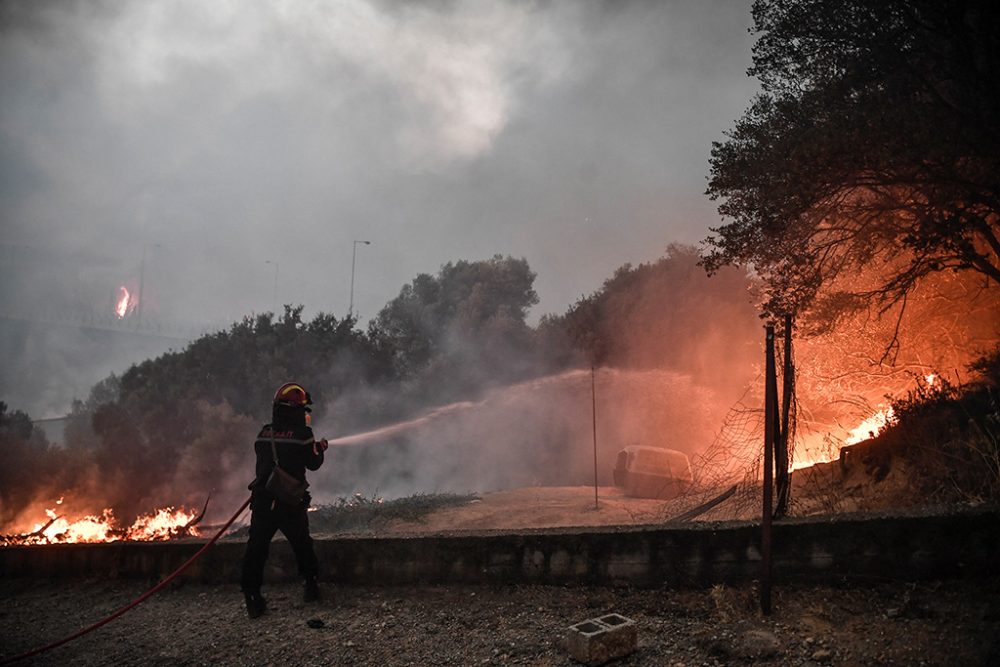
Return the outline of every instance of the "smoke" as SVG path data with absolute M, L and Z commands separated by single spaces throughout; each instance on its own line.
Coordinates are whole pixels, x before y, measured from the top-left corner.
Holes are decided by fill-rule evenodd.
M 191 136 L 208 136 L 220 117 L 263 97 L 304 96 L 316 113 L 338 114 L 360 86 L 391 90 L 408 112 L 397 121 L 390 150 L 412 163 L 430 165 L 479 155 L 489 149 L 518 102 L 518 88 L 550 83 L 567 67 L 569 54 L 563 36 L 552 33 L 548 21 L 540 22 L 530 4 L 453 2 L 445 12 L 439 4 L 416 4 L 399 7 L 355 0 L 339 3 L 305 3 L 288 0 L 256 4 L 205 3 L 191 1 L 127 6 L 111 25 L 110 34 L 89 36 L 106 42 L 96 61 L 102 96 L 123 119 L 158 108 L 157 113 L 168 112 L 185 97 L 175 94 L 195 69 L 202 81 L 217 77 L 229 81 L 225 95 L 212 95 L 211 104 L 197 111 L 208 122 Z M 191 158 L 183 152 L 173 156 L 180 164 Z M 531 59 L 538 52 L 546 52 L 546 59 Z
M 744 74 L 749 52 L 749 10 L 741 4 L 520 2 L 194 2 L 93 3 L 10 0 L 0 5 L 0 280 L 0 317 L 63 323 L 40 350 L 0 331 L 0 343 L 33 370 L 47 397 L 20 391 L 14 375 L 3 376 L 0 398 L 33 414 L 63 414 L 88 382 L 193 339 L 201 331 L 290 303 L 306 305 L 306 312 L 348 312 L 354 239 L 372 240 L 372 246 L 358 246 L 354 304 L 364 323 L 411 277 L 454 258 L 501 254 L 525 257 L 540 270 L 538 315 L 561 310 L 624 262 L 653 258 L 669 239 L 695 242 L 718 217 L 702 193 L 710 141 L 739 113 L 756 84 Z M 133 353 L 109 342 L 97 355 L 71 327 L 111 313 L 109 299 L 122 284 L 135 294 L 143 281 L 143 328 L 181 339 Z M 49 346 L 69 354 L 81 377 L 63 373 Z
M 609 485 L 616 452 L 627 446 L 638 445 L 673 448 L 693 456 L 710 445 L 719 416 L 717 397 L 709 390 L 697 386 L 690 377 L 667 370 L 598 369 L 592 378 L 590 370 L 572 370 L 490 391 L 479 401 L 454 403 L 397 424 L 332 440 L 326 466 L 313 476 L 312 494 L 320 503 L 351 492 L 374 493 L 391 498 L 421 492 L 445 492 L 488 491 L 529 486 L 585 485 L 594 483 L 594 438 L 596 433 L 598 484 Z
M 36 419 L 67 415 L 73 399 L 87 397 L 96 380 L 121 371 L 130 364 L 156 357 L 169 350 L 184 347 L 186 339 L 150 334 L 137 335 L 127 329 L 119 330 L 80 326 L 75 323 L 8 320 L 0 323 L 0 346 L 18 354 L 9 354 L 0 365 L 0 385 L 3 389 L 3 400 L 26 409 Z M 65 442 L 62 438 L 52 433 L 54 441 Z
M 744 4 L 519 2 L 227 2 L 58 3 L 11 1 L 0 6 L 0 190 L 4 203 L 0 216 L 0 398 L 37 416 L 61 414 L 106 374 L 186 345 L 202 332 L 295 302 L 307 311 L 345 313 L 351 296 L 363 323 L 415 275 L 456 258 L 502 254 L 525 258 L 538 270 L 539 307 L 528 316 L 559 312 L 625 262 L 653 259 L 669 240 L 696 241 L 718 217 L 702 194 L 710 142 L 740 111 L 757 84 L 747 78 L 749 12 Z M 343 434 L 407 419 L 457 400 L 485 404 L 439 417 L 386 443 L 361 446 L 351 456 L 404 461 L 394 470 L 340 460 L 337 452 L 314 485 L 319 490 L 354 487 L 354 480 L 395 489 L 446 485 L 456 475 L 425 467 L 423 457 L 464 460 L 475 473 L 461 483 L 489 487 L 533 479 L 527 460 L 562 461 L 588 443 L 586 379 L 552 381 L 539 403 L 513 401 L 507 408 L 496 385 L 580 364 L 582 358 L 559 332 L 534 356 L 506 348 L 500 320 L 490 350 L 454 338 L 430 375 L 407 384 L 341 381 L 362 365 L 350 350 L 321 370 L 310 389 L 335 401 L 316 413 L 318 428 Z M 213 507 L 240 501 L 253 466 L 250 445 L 272 383 L 287 380 L 285 360 L 261 356 L 250 363 L 271 363 L 267 373 L 250 371 L 205 403 L 174 411 L 167 393 L 137 435 L 115 430 L 137 414 L 108 419 L 101 434 L 82 435 L 64 452 L 67 471 L 41 487 L 44 497 L 79 488 L 78 503 L 114 502 L 124 514 L 165 502 L 199 505 L 213 488 Z M 703 377 L 696 364 L 680 366 L 654 352 L 610 361 L 639 373 L 658 367 L 677 371 L 676 419 L 700 410 Z M 609 371 L 598 372 L 600 456 L 630 439 L 611 426 L 633 407 L 602 402 Z M 112 322 L 112 298 L 121 285 L 141 298 L 140 313 Z M 503 439 L 521 421 L 526 426 L 517 440 Z M 480 354 L 494 356 L 494 366 L 474 366 Z M 702 323 L 692 322 L 690 337 L 706 336 Z

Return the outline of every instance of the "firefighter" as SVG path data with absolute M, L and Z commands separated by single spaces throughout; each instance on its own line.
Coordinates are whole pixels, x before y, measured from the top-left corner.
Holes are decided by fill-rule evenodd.
M 251 517 L 248 540 L 242 566 L 241 586 L 250 618 L 257 618 L 266 611 L 266 600 L 261 594 L 263 571 L 271 540 L 278 529 L 284 534 L 296 557 L 299 573 L 304 578 L 304 601 L 309 602 L 319 600 L 318 563 L 308 525 L 309 493 L 305 493 L 301 503 L 292 506 L 278 500 L 264 487 L 275 465 L 275 456 L 282 469 L 300 481 L 305 482 L 305 470 L 319 470 L 323 462 L 327 440 L 314 440 L 310 417 L 311 396 L 300 384 L 286 382 L 274 394 L 271 423 L 263 426 L 255 441 L 256 476 L 251 485 Z

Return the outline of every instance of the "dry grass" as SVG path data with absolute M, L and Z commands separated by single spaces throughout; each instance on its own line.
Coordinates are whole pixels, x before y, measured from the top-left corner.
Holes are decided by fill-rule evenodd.
M 368 530 L 378 528 L 394 521 L 418 522 L 428 515 L 440 509 L 465 505 L 480 498 L 474 494 L 431 493 L 415 495 L 393 500 L 384 500 L 376 495 L 369 497 L 359 494 L 349 497 L 341 497 L 331 504 L 318 506 L 310 515 L 310 524 L 313 532 L 342 532 L 354 530 Z

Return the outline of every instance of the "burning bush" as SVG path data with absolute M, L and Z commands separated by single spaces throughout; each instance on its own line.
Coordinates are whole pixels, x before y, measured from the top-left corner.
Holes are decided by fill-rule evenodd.
M 920 495 L 932 501 L 970 500 L 975 501 L 1000 499 L 1000 371 L 1000 346 L 972 364 L 970 368 L 979 374 L 975 381 L 959 388 L 945 380 L 929 382 L 918 378 L 918 387 L 892 402 L 893 416 L 890 424 L 880 438 L 891 451 L 906 459 L 914 476 L 911 481 Z

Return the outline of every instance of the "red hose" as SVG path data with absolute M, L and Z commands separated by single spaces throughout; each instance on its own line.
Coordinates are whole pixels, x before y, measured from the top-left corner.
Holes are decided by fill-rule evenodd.
M 168 585 L 194 562 L 210 547 L 217 541 L 247 507 L 251 501 L 249 497 L 239 509 L 219 531 L 216 535 L 183 564 L 166 578 L 138 598 L 99 621 L 69 636 L 44 646 L 13 657 L 0 660 L 0 665 L 4 665 L 19 661 L 42 653 L 67 643 L 88 633 L 114 620 L 141 603 Z

